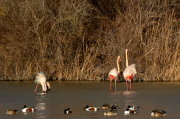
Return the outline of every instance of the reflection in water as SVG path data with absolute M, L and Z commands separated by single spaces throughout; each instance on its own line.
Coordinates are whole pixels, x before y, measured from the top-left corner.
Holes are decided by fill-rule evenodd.
M 47 95 L 49 93 L 36 93 L 37 101 L 41 102 Z
M 124 106 L 125 104 L 124 110 L 125 110 L 129 107 L 127 106 L 131 106 L 129 105 L 133 106 L 135 105 L 130 105 L 134 103 L 134 99 L 137 94 L 137 92 L 135 91 L 123 91 L 123 93 L 122 93 L 125 97 L 126 99 L 124 101 Z M 124 115 L 129 115 L 129 113 L 127 114 L 128 113 L 124 113 Z
M 128 96 L 129 96 L 136 93 L 135 91 L 123 91 L 123 95 Z
M 41 96 L 46 95 L 49 93 L 36 93 L 37 96 Z
M 42 103 L 46 100 L 47 96 L 48 93 L 36 93 L 36 98 L 37 102 L 40 102 L 38 103 L 37 103 L 36 107 L 35 107 L 37 111 L 36 112 L 38 111 L 40 113 L 37 113 L 38 118 L 47 118 L 47 116 L 45 112 L 47 111 L 47 108 L 46 103 Z
M 24 115 L 27 115 L 29 113 L 35 113 L 31 111 L 27 112 L 23 112 Z
M 46 110 L 46 104 L 44 103 L 39 103 L 36 105 L 36 109 L 41 110 Z
M 36 108 L 39 112 L 47 110 L 46 109 L 46 103 L 38 103 L 36 106 Z M 45 116 L 44 112 L 40 113 L 37 113 L 39 119 L 40 118 L 46 118 L 46 114 Z
M 110 91 L 109 94 L 115 95 L 119 95 L 123 92 L 121 91 Z
M 109 94 L 116 95 L 121 95 L 122 94 L 126 96 L 130 96 L 138 93 L 135 91 L 110 91 Z

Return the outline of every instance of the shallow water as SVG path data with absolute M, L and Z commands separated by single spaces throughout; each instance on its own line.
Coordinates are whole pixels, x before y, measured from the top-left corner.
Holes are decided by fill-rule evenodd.
M 36 85 L 32 81 L 22 82 L 14 81 L 10 82 L 2 81 L 0 83 L 0 119 L 10 118 L 19 119 L 24 118 L 28 119 L 37 118 L 49 118 L 53 119 L 57 118 L 68 119 L 107 119 L 132 119 L 152 119 L 151 115 L 152 110 L 158 109 L 163 110 L 167 112 L 166 116 L 157 118 L 172 119 L 179 119 L 180 115 L 180 108 L 179 110 L 180 102 L 180 94 L 179 96 L 180 88 L 180 83 L 170 83 L 165 82 L 161 83 L 153 82 L 154 83 L 134 82 L 132 84 L 132 91 L 126 91 L 125 82 L 117 82 L 117 91 L 109 91 L 109 82 L 93 82 L 87 81 L 75 82 L 68 82 L 54 81 L 50 82 L 51 86 L 51 91 L 47 94 L 41 94 L 42 87 L 39 85 L 36 93 L 33 92 Z M 116 103 L 119 105 L 120 109 L 117 110 L 117 115 L 108 117 L 103 115 L 105 111 L 100 108 L 97 112 L 88 112 L 82 109 L 87 105 L 94 106 L 100 106 L 106 103 L 112 105 Z M 124 115 L 124 111 L 128 105 L 135 106 L 141 106 L 137 114 L 128 115 Z M 36 108 L 36 111 L 33 113 L 22 113 L 21 109 L 25 104 Z M 14 115 L 6 115 L 7 109 L 17 109 L 20 111 Z M 72 111 L 72 114 L 63 114 L 63 110 L 69 107 Z M 112 89 L 115 87 L 113 85 Z

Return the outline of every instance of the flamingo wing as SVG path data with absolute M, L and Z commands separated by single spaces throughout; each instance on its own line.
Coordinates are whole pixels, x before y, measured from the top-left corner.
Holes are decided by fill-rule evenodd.
M 36 82 L 39 84 L 43 83 L 44 84 L 47 80 L 47 79 L 44 73 L 43 72 L 39 72 L 35 77 Z
M 125 79 L 131 81 L 132 77 L 133 77 L 137 74 L 135 66 L 135 64 L 131 64 L 133 65 L 128 65 L 130 66 L 126 67 L 123 73 L 123 75 Z
M 109 73 L 109 76 L 110 80 L 115 79 L 116 80 L 118 76 L 118 72 L 116 68 L 112 69 Z

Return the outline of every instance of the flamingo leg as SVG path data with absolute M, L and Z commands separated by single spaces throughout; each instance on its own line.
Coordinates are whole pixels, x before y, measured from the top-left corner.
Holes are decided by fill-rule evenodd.
M 115 81 L 115 91 L 116 89 L 116 79 Z
M 110 81 L 110 92 L 111 90 L 111 79 Z
M 126 84 L 127 90 L 128 92 L 128 88 L 127 81 L 126 79 Z
M 38 84 L 37 84 L 35 89 L 34 91 L 35 93 L 38 86 Z
M 131 90 L 131 81 L 130 83 L 130 92 Z
M 44 83 L 42 86 L 42 94 L 44 90 Z

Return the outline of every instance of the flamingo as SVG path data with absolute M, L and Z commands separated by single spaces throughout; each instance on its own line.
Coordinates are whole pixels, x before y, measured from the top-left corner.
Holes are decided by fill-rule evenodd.
M 116 68 L 112 69 L 109 73 L 110 83 L 110 92 L 111 90 L 111 83 L 114 78 L 115 82 L 115 91 L 116 89 L 116 81 L 120 72 L 119 61 L 121 61 L 120 56 L 118 56 L 117 60 L 117 64 L 118 72 Z
M 47 81 L 47 79 L 44 73 L 42 72 L 38 72 L 35 76 L 34 84 L 35 83 L 37 83 L 36 87 L 34 91 L 35 93 L 39 83 L 40 84 L 42 85 L 42 92 L 46 92 L 48 90 L 49 92 L 50 88 L 50 83 L 45 81 Z
M 131 81 L 133 77 L 137 74 L 135 66 L 137 64 L 132 64 L 128 66 L 128 56 L 127 55 L 128 49 L 124 50 L 126 51 L 126 67 L 124 71 L 123 70 L 123 75 L 126 81 L 126 86 L 128 91 L 128 87 L 127 82 L 128 80 L 130 83 L 130 90 L 131 92 Z

